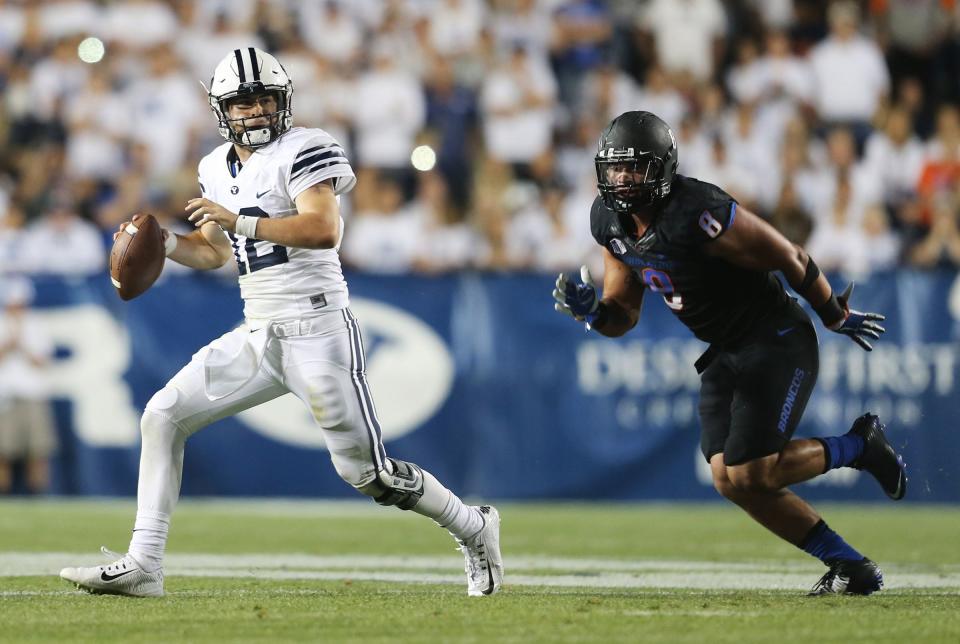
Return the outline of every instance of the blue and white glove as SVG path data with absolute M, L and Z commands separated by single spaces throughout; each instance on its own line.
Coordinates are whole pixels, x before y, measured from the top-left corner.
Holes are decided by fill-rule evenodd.
M 872 351 L 872 346 L 865 338 L 879 339 L 881 334 L 885 332 L 885 328 L 874 322 L 884 320 L 885 316 L 877 313 L 856 311 L 849 308 L 849 300 L 854 288 L 852 281 L 841 294 L 837 296 L 837 300 L 845 311 L 845 317 L 830 326 L 830 330 L 849 336 L 857 344 L 867 351 Z
M 600 299 L 598 291 L 589 270 L 586 266 L 582 266 L 580 270 L 581 283 L 574 283 L 567 278 L 566 274 L 562 273 L 558 276 L 553 294 L 555 301 L 555 310 L 587 323 L 588 328 L 596 320 Z

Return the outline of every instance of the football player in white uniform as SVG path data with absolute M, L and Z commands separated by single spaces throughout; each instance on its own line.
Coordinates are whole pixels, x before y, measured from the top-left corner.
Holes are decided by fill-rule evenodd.
M 323 130 L 292 127 L 292 83 L 275 57 L 252 47 L 231 51 L 216 67 L 207 96 L 225 142 L 199 163 L 200 197 L 190 200 L 186 209 L 197 230 L 184 236 L 164 232 L 168 258 L 196 269 L 214 269 L 231 260 L 238 261 L 240 290 L 245 304 L 245 324 L 208 344 L 148 402 L 141 421 L 142 442 L 136 519 L 128 552 L 109 565 L 63 569 L 59 576 L 91 592 L 139 596 L 163 596 L 162 564 L 171 515 L 179 495 L 185 440 L 204 426 L 291 391 L 312 410 L 337 472 L 348 483 L 381 505 L 392 505 L 430 517 L 454 536 L 464 554 L 469 596 L 497 593 L 502 580 L 498 510 L 489 506 L 468 506 L 421 467 L 386 455 L 365 372 L 363 347 L 358 322 L 351 312 L 338 254 L 343 228 L 337 197 L 353 188 L 356 178 L 341 146 Z

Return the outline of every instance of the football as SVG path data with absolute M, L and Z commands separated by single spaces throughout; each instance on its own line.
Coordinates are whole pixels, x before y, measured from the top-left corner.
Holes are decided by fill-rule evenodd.
M 165 260 L 164 243 L 162 229 L 155 217 L 149 214 L 136 214 L 114 241 L 110 256 L 110 268 L 111 280 L 122 300 L 130 300 L 140 295 L 152 286 L 161 273 Z

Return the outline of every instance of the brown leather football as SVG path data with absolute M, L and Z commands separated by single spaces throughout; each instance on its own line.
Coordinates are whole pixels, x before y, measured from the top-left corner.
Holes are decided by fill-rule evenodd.
M 110 256 L 110 266 L 111 280 L 122 300 L 130 300 L 140 295 L 152 286 L 161 273 L 165 260 L 165 250 L 162 230 L 155 217 L 149 214 L 136 214 L 125 228 L 117 237 L 113 244 Z

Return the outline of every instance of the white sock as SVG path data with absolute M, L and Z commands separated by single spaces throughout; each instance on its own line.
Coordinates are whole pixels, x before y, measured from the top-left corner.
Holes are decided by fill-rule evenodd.
M 483 528 L 484 520 L 478 509 L 463 503 L 461 499 L 445 487 L 429 472 L 422 470 L 424 482 L 424 491 L 423 495 L 413 511 L 432 519 L 442 527 L 447 529 L 454 537 L 465 540 L 475 535 Z
M 152 572 L 162 567 L 166 541 L 169 529 L 170 517 L 161 513 L 144 513 L 138 512 L 128 552 L 140 565 L 146 572 Z
M 165 548 L 172 513 L 178 500 L 182 471 L 185 436 L 175 429 L 168 416 L 148 410 L 144 414 L 142 422 L 142 440 L 140 466 L 138 482 L 138 507 L 134 529 L 128 551 L 147 572 L 152 572 L 162 567 Z

